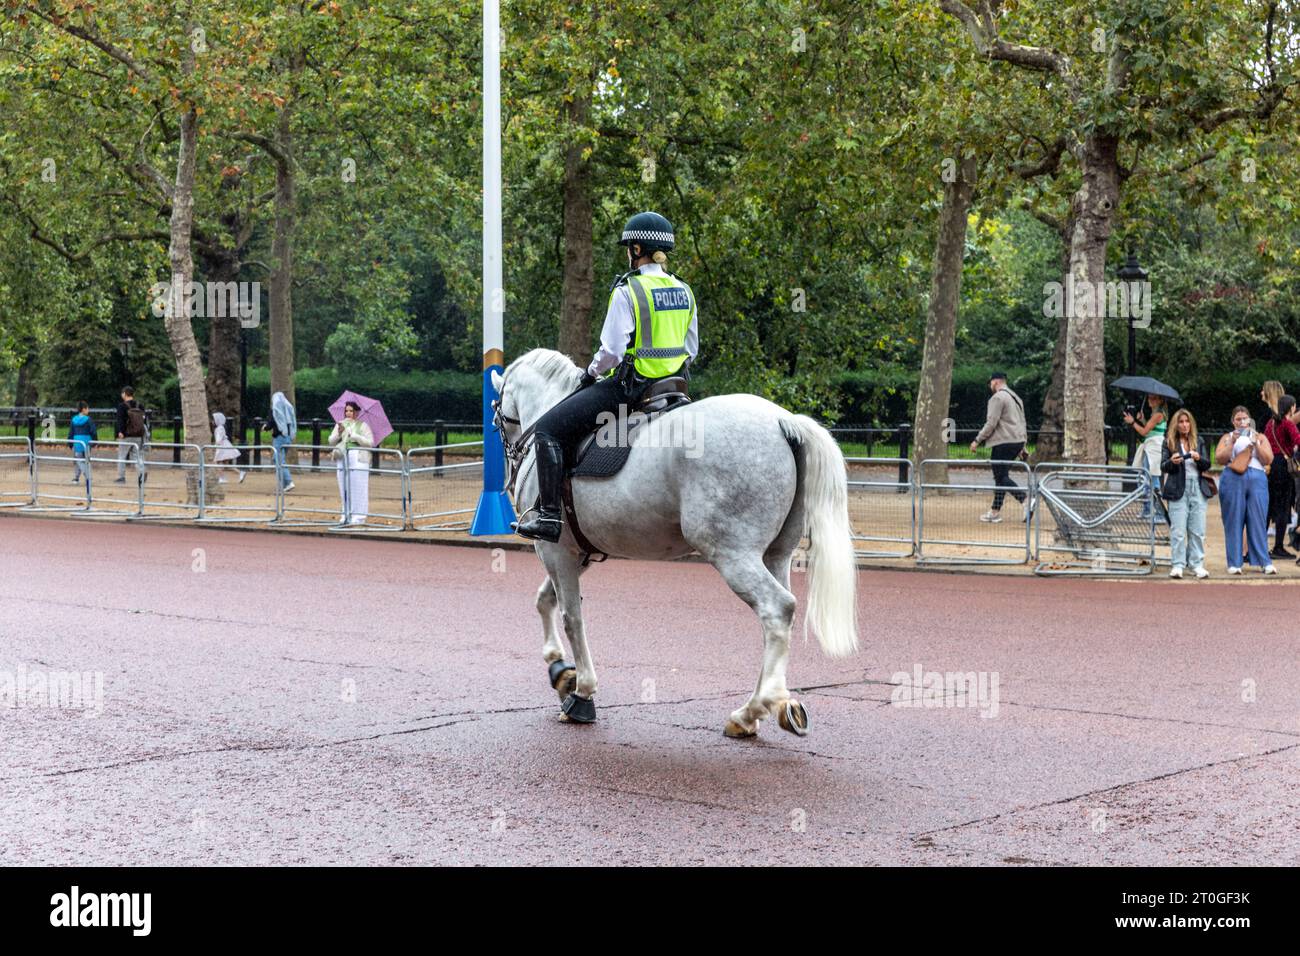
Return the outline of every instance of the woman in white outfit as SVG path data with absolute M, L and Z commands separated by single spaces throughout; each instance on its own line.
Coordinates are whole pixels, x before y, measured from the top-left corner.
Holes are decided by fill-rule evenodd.
M 240 453 L 234 446 L 228 436 L 226 428 L 226 417 L 223 413 L 215 412 L 212 416 L 214 425 L 213 442 L 216 447 L 213 453 L 213 459 L 217 467 L 213 469 L 219 474 L 218 483 L 226 483 L 226 477 L 219 475 L 222 470 L 233 469 L 238 477 L 238 481 L 242 483 L 245 477 L 245 473 L 232 463 L 238 460 Z
M 356 403 L 350 401 L 345 404 L 344 419 L 336 424 L 329 437 L 329 442 L 333 449 L 341 498 L 343 502 L 344 514 L 340 516 L 340 523 L 350 517 L 350 524 L 364 524 L 368 510 L 368 482 L 371 454 L 367 449 L 374 447 L 373 434 L 369 424 L 358 419 L 360 409 Z

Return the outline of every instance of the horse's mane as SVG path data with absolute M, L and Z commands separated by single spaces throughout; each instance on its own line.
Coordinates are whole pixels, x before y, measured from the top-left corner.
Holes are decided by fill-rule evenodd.
M 574 386 L 581 377 L 581 370 L 563 353 L 550 349 L 536 348 L 519 357 L 512 365 L 530 368 L 547 381 L 554 381 Z

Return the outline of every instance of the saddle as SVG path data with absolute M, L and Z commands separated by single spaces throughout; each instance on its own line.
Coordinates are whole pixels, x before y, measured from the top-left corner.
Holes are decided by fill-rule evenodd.
M 602 430 L 598 428 L 579 442 L 573 454 L 573 465 L 566 470 L 566 476 L 574 478 L 607 478 L 616 475 L 624 465 L 630 453 L 633 434 L 637 429 L 663 414 L 689 403 L 687 379 L 681 377 L 667 377 L 650 385 L 631 409 L 626 420 L 626 431 L 614 442 L 597 442 Z
M 608 556 L 592 544 L 582 531 L 577 518 L 573 497 L 573 478 L 606 478 L 614 476 L 621 470 L 630 454 L 633 436 L 636 430 L 656 418 L 689 402 L 687 380 L 682 377 L 668 377 L 649 385 L 627 415 L 625 432 L 621 429 L 616 442 L 597 442 L 603 428 L 599 427 L 580 442 L 573 455 L 573 466 L 567 467 L 562 485 L 562 504 L 566 523 L 582 552 L 582 566 L 587 566 L 592 560 L 603 561 Z

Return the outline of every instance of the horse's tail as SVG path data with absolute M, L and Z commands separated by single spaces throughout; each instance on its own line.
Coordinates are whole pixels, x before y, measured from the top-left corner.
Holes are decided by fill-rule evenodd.
M 846 466 L 839 446 L 827 430 L 805 415 L 791 415 L 780 422 L 787 440 L 802 445 L 803 455 L 796 454 L 796 461 L 802 461 L 801 481 L 806 531 L 810 540 L 808 568 L 808 603 L 805 616 L 805 636 L 810 625 L 824 652 L 833 657 L 845 656 L 857 651 L 856 604 L 856 562 L 849 522 Z

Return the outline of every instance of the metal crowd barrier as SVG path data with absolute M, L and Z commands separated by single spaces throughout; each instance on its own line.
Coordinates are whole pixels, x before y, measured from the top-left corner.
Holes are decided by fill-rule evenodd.
M 292 444 L 284 446 L 285 458 L 284 467 L 294 488 L 281 494 L 280 516 L 273 524 L 278 527 L 342 527 L 346 520 L 345 506 L 337 482 L 338 466 L 328 447 Z
M 140 514 L 135 516 L 135 520 L 182 519 L 186 518 L 196 520 L 204 518 L 204 484 L 202 448 L 197 444 L 152 443 L 147 447 L 156 456 L 146 458 L 147 471 L 141 484 L 140 501 Z
M 482 440 L 410 449 L 406 455 L 410 525 L 413 530 L 468 530 L 482 486 Z M 480 453 L 478 458 L 466 461 L 457 459 L 474 451 Z
M 22 509 L 35 512 L 60 512 L 93 517 L 129 517 L 139 513 L 140 485 L 143 476 L 138 447 L 132 442 L 91 442 L 88 455 L 77 454 L 67 439 L 43 439 L 36 439 L 31 455 L 32 481 L 32 503 Z M 113 477 L 124 452 L 128 463 L 134 462 L 134 475 L 118 489 Z M 109 448 L 114 449 L 112 454 L 95 454 Z
M 205 445 L 201 447 L 202 463 L 200 478 L 202 513 L 196 520 L 208 523 L 258 522 L 271 524 L 281 517 L 281 495 L 275 473 L 276 465 L 272 446 L 246 445 L 233 446 L 236 451 L 249 453 L 247 463 L 240 465 L 235 459 L 228 464 L 215 461 L 215 453 L 227 446 Z M 264 452 L 267 460 L 256 463 Z M 244 473 L 244 479 L 237 478 L 239 471 Z
M 1013 504 L 1012 490 L 1021 491 L 1025 496 L 1025 507 L 1032 508 L 1032 475 L 1027 464 L 1021 461 L 995 461 L 987 459 L 928 459 L 920 463 L 917 483 L 917 562 L 939 564 L 1022 564 L 1030 561 L 1031 547 L 1030 521 L 1023 521 L 1024 511 Z M 1020 474 L 1024 479 L 1014 490 L 1008 486 L 1000 523 L 979 522 L 977 512 L 991 508 L 993 494 L 997 491 L 992 472 L 994 467 L 1007 467 L 1009 479 Z M 958 480 L 938 481 L 936 472 L 941 469 L 957 472 L 981 472 L 988 475 L 988 481 Z M 978 538 L 959 538 L 968 527 L 986 532 Z M 988 552 L 1007 552 L 1004 558 Z
M 903 458 L 850 457 L 845 459 L 849 472 L 849 507 L 853 541 L 868 544 L 866 548 L 855 546 L 855 554 L 864 557 L 912 557 L 916 548 L 916 508 L 911 461 Z M 859 473 L 866 471 L 867 476 L 854 478 L 855 465 Z M 906 528 L 906 537 L 900 532 Z M 885 545 L 893 546 L 889 551 Z
M 0 437 L 0 508 L 6 508 L 30 506 L 34 503 L 33 492 L 32 458 L 31 443 L 27 437 Z
M 1035 552 L 1039 562 L 1034 572 L 1041 575 L 1121 574 L 1130 575 L 1150 575 L 1156 562 L 1156 524 L 1163 521 L 1145 470 L 1139 467 L 1052 463 L 1041 463 L 1033 469 L 1038 505 L 1035 514 Z
M 124 518 L 138 516 L 141 511 L 142 486 L 147 477 L 147 469 L 140 446 L 128 441 L 92 441 L 85 461 L 89 471 L 86 482 L 88 508 L 77 515 L 96 518 L 113 517 Z M 117 480 L 119 465 L 122 472 L 122 481 Z
M 356 448 L 350 453 L 333 460 L 343 466 L 341 470 L 345 523 L 330 530 L 403 531 L 407 525 L 407 484 L 406 463 L 403 453 L 397 449 L 373 448 Z M 366 492 L 364 503 L 354 499 L 352 491 L 357 479 L 361 479 Z M 352 464 L 353 458 L 369 454 L 369 464 L 358 467 Z M 383 463 L 387 460 L 396 460 L 396 467 Z

